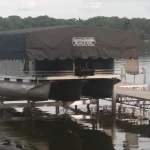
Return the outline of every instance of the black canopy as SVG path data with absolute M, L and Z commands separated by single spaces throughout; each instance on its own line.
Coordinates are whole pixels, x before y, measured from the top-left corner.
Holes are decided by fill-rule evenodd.
M 72 59 L 77 58 L 81 58 L 85 59 L 90 57 L 95 59 L 98 58 L 104 58 L 102 59 L 111 58 L 118 59 L 122 58 L 126 59 L 133 58 L 138 58 L 138 50 L 137 50 L 139 42 L 139 37 L 137 34 L 129 32 L 119 30 L 104 28 L 97 26 L 61 26 L 59 27 L 49 27 L 43 28 L 27 29 L 11 31 L 4 32 L 0 32 L 0 59 L 27 59 L 34 60 L 32 59 L 41 60 L 46 59 L 53 60 L 57 58 L 60 59 L 64 59 L 68 58 Z

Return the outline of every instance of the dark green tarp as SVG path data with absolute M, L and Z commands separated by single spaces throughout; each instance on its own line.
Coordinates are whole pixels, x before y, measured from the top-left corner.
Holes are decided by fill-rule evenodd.
M 0 59 L 27 59 L 34 60 L 32 59 L 41 60 L 46 59 L 53 60 L 57 58 L 62 59 L 71 58 L 69 59 L 81 58 L 85 59 L 90 57 L 95 59 L 100 58 L 106 59 L 107 58 L 119 59 L 122 58 L 126 59 L 133 58 L 138 58 L 138 52 L 139 38 L 138 34 L 133 33 L 114 29 L 104 28 L 97 26 L 61 26 L 59 27 L 52 27 L 40 28 L 30 29 L 18 30 L 14 31 L 0 32 Z M 74 37 L 82 39 L 85 38 L 82 42 L 87 42 L 87 37 L 94 39 L 93 45 L 81 45 L 83 46 L 77 45 L 73 45 L 74 43 L 73 39 Z M 81 43 L 84 44 L 86 43 Z

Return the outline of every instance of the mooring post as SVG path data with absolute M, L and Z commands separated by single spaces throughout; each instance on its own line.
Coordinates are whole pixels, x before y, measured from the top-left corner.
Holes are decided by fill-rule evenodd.
M 134 84 L 135 82 L 135 74 L 134 76 Z
M 99 113 L 100 115 L 99 110 L 99 99 L 96 100 L 97 104 L 97 128 L 99 128 Z
M 113 140 L 113 143 L 116 138 L 116 86 L 115 84 L 113 88 L 112 99 L 112 142 Z
M 66 116 L 68 113 L 68 106 L 67 102 L 63 102 L 63 107 L 64 105 L 65 112 L 64 112 Z
M 75 113 L 77 116 L 77 109 L 78 109 L 77 105 L 75 105 Z
M 120 118 L 122 121 L 122 105 L 123 97 L 121 97 L 120 100 Z
M 146 69 L 145 68 L 141 68 L 143 69 L 144 79 L 143 83 L 146 84 Z
M 56 101 L 57 104 L 56 109 L 56 115 L 59 115 L 59 108 L 58 103 L 60 102 Z
M 3 118 L 3 108 L 0 108 L 0 117 Z M 3 100 L 1 100 L 0 102 L 1 106 L 3 104 Z
M 115 84 L 113 88 L 112 99 L 112 116 L 116 116 L 116 86 Z
M 32 127 L 34 127 L 34 123 L 35 111 L 35 102 L 33 100 L 31 103 L 31 123 Z
M 93 113 L 92 116 L 92 130 L 95 130 L 96 126 L 95 128 L 95 121 Z
M 124 76 L 123 71 L 123 67 L 121 67 L 121 80 L 123 83 L 123 78 Z
M 145 105 L 146 107 L 146 101 L 143 101 L 143 118 L 147 117 L 146 116 L 146 110 Z
M 140 125 L 142 125 L 142 105 L 140 105 Z

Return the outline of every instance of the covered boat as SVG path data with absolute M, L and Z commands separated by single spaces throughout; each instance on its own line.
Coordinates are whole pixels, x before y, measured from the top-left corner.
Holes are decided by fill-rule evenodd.
M 130 58 L 138 59 L 138 53 L 139 35 L 134 33 L 95 26 L 61 26 L 57 27 L 52 27 L 29 29 L 18 30 L 12 31 L 0 32 L 0 70 L 1 74 L 6 74 L 10 77 L 20 75 L 22 79 L 30 78 L 30 81 L 35 82 L 35 83 L 52 81 L 49 91 L 49 96 L 46 98 L 62 101 L 72 101 L 79 100 L 81 96 L 86 96 L 94 98 L 104 98 L 111 97 L 113 85 L 119 82 L 120 80 L 114 76 L 114 59 L 132 59 Z

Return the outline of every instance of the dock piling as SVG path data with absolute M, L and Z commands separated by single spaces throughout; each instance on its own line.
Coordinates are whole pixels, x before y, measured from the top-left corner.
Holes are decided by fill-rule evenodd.
M 99 128 L 99 99 L 96 100 L 97 104 L 97 128 Z
M 116 138 L 116 86 L 115 84 L 113 88 L 112 99 L 112 142 L 113 140 L 113 143 Z
M 77 116 L 77 112 L 78 108 L 77 105 L 75 105 L 75 113 Z
M 113 88 L 112 99 L 112 116 L 115 116 L 116 114 L 116 86 L 115 84 Z
M 56 106 L 56 115 L 59 115 L 59 106 Z M 60 102 L 56 101 L 57 104 Z
M 31 123 L 32 127 L 34 127 L 34 123 L 35 111 L 35 102 L 33 100 L 31 103 Z
M 3 108 L 0 108 L 0 117 L 3 118 Z M 0 103 L 2 106 L 3 102 L 2 97 Z

